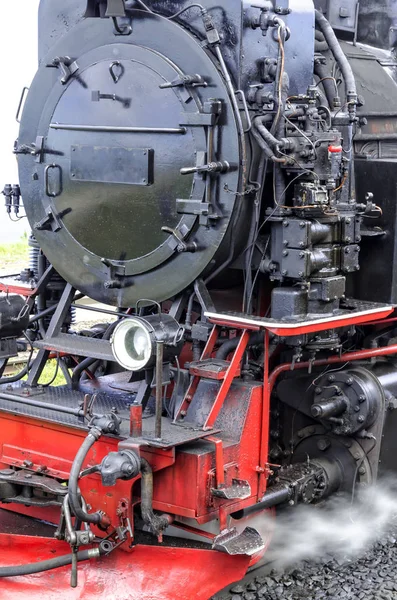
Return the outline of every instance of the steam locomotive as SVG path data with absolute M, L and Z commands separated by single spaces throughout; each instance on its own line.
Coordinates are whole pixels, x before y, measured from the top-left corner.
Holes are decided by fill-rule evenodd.
M 6 214 L 14 220 L 26 213 L 31 227 L 30 263 L 21 273 L 0 279 L 0 500 L 2 504 L 0 588 L 2 597 L 92 598 L 205 600 L 240 578 L 266 554 L 272 527 L 257 531 L 258 516 L 277 527 L 276 507 L 323 503 L 334 494 L 353 496 L 384 473 L 396 471 L 397 368 L 396 189 L 397 92 L 395 3 L 348 0 L 238 0 L 64 0 L 41 0 L 39 12 L 39 69 L 18 110 L 20 132 L 14 148 L 19 164 L 20 184 L 4 186 Z M 47 533 L 38 538 L 17 530 L 18 514 L 32 516 Z M 24 349 L 30 353 L 25 369 L 15 377 L 3 376 L 8 361 Z M 50 360 L 64 376 L 64 385 L 42 384 L 42 372 Z M 82 330 L 75 322 L 76 309 L 99 313 L 97 325 Z M 4 513 L 15 528 L 4 526 Z

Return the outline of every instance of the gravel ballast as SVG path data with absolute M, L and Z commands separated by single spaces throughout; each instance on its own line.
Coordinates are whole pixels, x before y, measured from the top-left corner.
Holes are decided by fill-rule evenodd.
M 244 582 L 231 586 L 227 593 L 217 595 L 214 600 L 319 600 L 323 598 L 331 600 L 397 600 L 397 530 L 384 536 L 360 557 L 354 560 L 347 558 L 324 557 L 321 561 L 302 561 L 299 565 L 295 565 L 280 571 L 272 570 L 270 565 L 266 565 L 247 576 Z

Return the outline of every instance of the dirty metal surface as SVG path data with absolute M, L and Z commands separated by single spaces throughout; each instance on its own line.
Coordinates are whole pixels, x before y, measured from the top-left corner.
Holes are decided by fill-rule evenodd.
M 142 437 L 134 439 L 137 444 L 166 448 L 181 445 L 208 436 L 209 432 L 204 432 L 197 426 L 186 424 L 173 424 L 169 418 L 163 417 L 162 422 L 162 435 L 161 440 L 155 439 L 155 416 L 149 416 L 143 419 L 142 428 Z M 130 437 L 130 406 L 133 402 L 135 396 L 128 393 L 113 389 L 109 386 L 87 385 L 84 391 L 98 394 L 93 409 L 95 413 L 100 414 L 110 413 L 115 408 L 122 420 L 120 438 L 124 439 Z M 87 421 L 83 421 L 76 416 L 68 414 L 15 402 L 0 398 L 0 411 L 42 420 L 57 424 L 85 430 L 87 429 Z M 67 386 L 43 388 L 38 398 L 33 394 L 31 399 L 50 404 L 56 404 L 72 408 L 79 408 L 84 398 L 84 393 L 80 391 L 72 391 Z M 14 394 L 18 391 L 20 384 L 14 384 L 11 391 L 6 385 L 0 386 L 0 392 Z M 216 428 L 210 433 L 216 433 L 221 430 Z
M 208 600 L 219 588 L 224 587 L 243 577 L 248 567 L 249 556 L 230 556 L 216 551 L 185 548 L 173 548 L 137 545 L 132 553 L 117 551 L 105 558 L 79 564 L 78 588 L 70 588 L 70 566 L 25 577 L 0 579 L 0 597 L 9 600 L 60 600 L 111 600 L 202 600 Z M 50 538 L 15 535 L 9 532 L 14 516 L 6 515 L 3 526 L 4 511 L 0 511 L 0 561 L 1 566 L 25 564 L 49 559 L 69 553 L 70 549 L 67 544 Z

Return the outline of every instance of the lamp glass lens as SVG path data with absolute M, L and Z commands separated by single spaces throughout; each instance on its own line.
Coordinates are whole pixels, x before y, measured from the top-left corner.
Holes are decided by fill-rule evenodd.
M 112 340 L 113 353 L 120 365 L 129 370 L 136 371 L 142 370 L 148 363 L 151 357 L 152 351 L 152 344 L 148 330 L 145 327 L 139 320 L 127 319 L 117 326 L 114 332 Z

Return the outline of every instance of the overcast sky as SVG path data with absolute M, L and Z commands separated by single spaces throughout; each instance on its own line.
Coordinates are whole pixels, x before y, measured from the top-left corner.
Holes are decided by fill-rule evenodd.
M 2 17 L 0 21 L 0 53 L 1 93 L 0 130 L 1 134 L 0 153 L 0 191 L 6 183 L 18 183 L 16 159 L 12 152 L 14 142 L 18 134 L 18 125 L 15 120 L 18 103 L 23 87 L 29 85 L 37 70 L 37 16 L 39 0 L 13 0 L 8 2 L 1 0 Z M 0 243 L 18 239 L 25 229 L 28 229 L 27 220 L 23 219 L 18 225 L 10 222 L 4 208 L 4 196 L 0 195 Z

